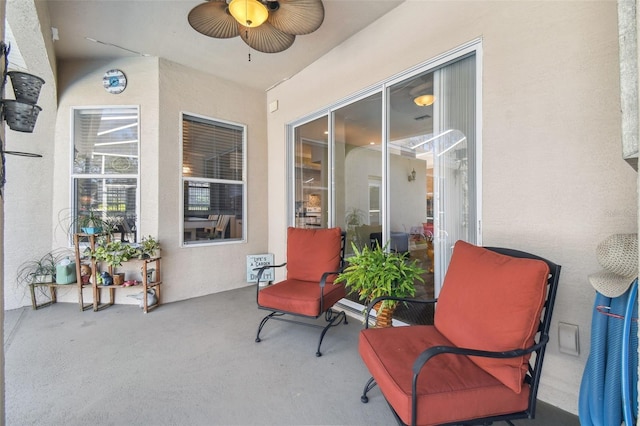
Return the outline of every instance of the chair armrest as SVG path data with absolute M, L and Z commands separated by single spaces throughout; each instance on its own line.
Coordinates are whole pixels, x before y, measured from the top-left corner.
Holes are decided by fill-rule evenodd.
M 539 342 L 525 349 L 516 349 L 505 351 L 488 351 L 466 348 L 447 346 L 434 346 L 422 352 L 416 359 L 413 366 L 412 393 L 412 424 L 415 424 L 417 416 L 417 405 L 416 401 L 417 395 L 417 383 L 420 372 L 426 363 L 432 358 L 438 355 L 446 353 L 450 353 L 458 355 L 473 356 L 493 358 L 513 358 L 525 355 L 536 351 L 546 346 L 550 337 L 546 334 L 541 334 Z
M 254 268 L 254 271 L 258 271 L 257 277 L 256 288 L 256 302 L 259 306 L 258 300 L 258 296 L 260 291 L 260 282 L 263 274 L 266 269 L 277 268 L 282 267 L 286 265 L 286 262 L 279 265 L 265 265 L 259 268 Z M 270 285 L 271 283 L 270 282 L 266 285 Z
M 326 281 L 329 276 L 333 275 L 337 275 L 341 273 L 343 271 L 341 270 L 337 271 L 332 271 L 323 273 L 323 274 L 319 283 L 319 284 L 321 288 L 325 287 Z
M 337 275 L 341 273 L 342 269 L 338 271 L 332 271 L 323 273 L 323 274 L 319 283 L 320 295 L 320 312 L 324 312 L 324 286 L 325 288 L 327 278 L 332 275 Z
M 432 304 L 438 301 L 435 299 L 420 299 L 404 298 L 388 296 L 382 296 L 375 299 L 369 303 L 365 309 L 366 313 L 364 323 L 365 321 L 365 328 L 369 328 L 369 322 L 370 312 L 377 303 L 381 301 L 388 300 L 392 300 L 405 303 L 412 304 Z
M 505 351 L 488 351 L 469 348 L 465 348 L 449 346 L 434 346 L 422 352 L 415 361 L 413 367 L 413 372 L 416 377 L 428 360 L 435 356 L 446 353 L 450 353 L 458 355 L 473 356 L 492 358 L 513 358 L 525 355 L 534 352 L 543 347 L 549 342 L 549 336 L 545 334 L 540 337 L 540 342 L 524 349 L 516 349 Z
M 254 268 L 254 271 L 258 271 L 257 278 L 257 280 L 258 288 L 263 274 L 266 269 L 277 268 L 282 267 L 286 265 L 286 262 L 279 265 L 265 265 L 259 268 Z

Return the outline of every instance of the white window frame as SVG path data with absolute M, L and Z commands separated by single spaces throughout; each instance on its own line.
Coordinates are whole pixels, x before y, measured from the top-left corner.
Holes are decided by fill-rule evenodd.
M 178 225 L 180 238 L 180 247 L 187 248 L 203 247 L 215 245 L 246 243 L 247 239 L 248 220 L 247 219 L 247 161 L 247 126 L 243 124 L 211 117 L 182 110 L 179 114 L 179 127 L 180 143 L 178 161 L 178 166 L 180 171 L 179 194 L 179 221 Z M 212 124 L 220 124 L 234 126 L 242 128 L 242 181 L 233 181 L 222 179 L 211 179 L 196 177 L 185 177 L 183 166 L 183 156 L 184 152 L 183 129 L 184 119 L 185 115 L 191 117 L 212 122 Z M 242 209 L 242 238 L 230 239 L 209 240 L 195 241 L 187 243 L 184 238 L 185 231 L 184 226 L 185 209 L 184 208 L 184 184 L 186 181 L 212 183 L 236 183 L 242 185 L 242 198 L 243 202 Z
M 141 149 L 141 128 L 140 124 L 141 118 L 139 105 L 90 105 L 88 106 L 72 106 L 70 109 L 70 137 L 69 168 L 70 172 L 69 186 L 69 206 L 70 216 L 69 218 L 74 224 L 77 219 L 76 203 L 75 196 L 76 196 L 75 185 L 76 180 L 81 179 L 136 179 L 135 216 L 136 216 L 135 223 L 134 238 L 137 243 L 140 239 L 140 206 L 141 202 L 140 179 L 140 173 L 142 168 Z M 83 174 L 74 172 L 75 151 L 75 117 L 76 111 L 85 110 L 98 110 L 101 109 L 109 110 L 124 109 L 135 109 L 138 119 L 137 129 L 138 141 L 137 147 L 138 169 L 135 174 Z M 70 235 L 70 244 L 73 245 L 73 239 Z

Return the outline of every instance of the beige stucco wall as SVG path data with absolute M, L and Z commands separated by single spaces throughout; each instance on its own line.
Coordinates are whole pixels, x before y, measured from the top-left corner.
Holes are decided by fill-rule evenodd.
M 264 92 L 246 88 L 158 58 L 132 58 L 112 61 L 65 61 L 59 64 L 59 102 L 57 114 L 48 127 L 55 130 L 55 153 L 48 156 L 54 158 L 53 177 L 38 177 L 52 181 L 51 221 L 43 220 L 35 214 L 24 222 L 37 222 L 43 229 L 43 249 L 68 247 L 65 227 L 60 225 L 59 215 L 67 216 L 70 205 L 70 128 L 71 106 L 139 105 L 141 118 L 140 235 L 156 235 L 162 244 L 163 302 L 169 302 L 246 286 L 246 255 L 266 252 L 267 217 L 264 209 L 267 204 L 266 177 L 266 97 Z M 247 242 L 180 248 L 180 176 L 181 166 L 179 126 L 181 111 L 248 125 L 248 229 Z M 102 86 L 102 77 L 105 71 L 114 68 L 122 69 L 128 77 L 127 89 L 120 95 L 108 94 Z M 7 286 L 6 299 L 12 301 L 8 309 L 30 304 L 27 289 Z M 76 287 L 58 289 L 58 301 L 76 303 Z M 136 288 L 116 291 L 116 303 L 137 303 L 130 295 L 140 291 Z M 92 300 L 88 290 L 84 297 Z
M 595 245 L 611 233 L 637 231 L 636 174 L 621 157 L 617 22 L 615 1 L 576 2 L 496 2 L 492 1 L 448 2 L 409 0 L 295 76 L 268 92 L 267 103 L 278 100 L 279 110 L 268 115 L 269 135 L 269 250 L 279 257 L 285 252 L 286 205 L 285 124 L 331 104 L 366 87 L 477 38 L 482 37 L 482 214 L 483 244 L 507 246 L 537 253 L 564 266 L 539 397 L 576 414 L 580 379 L 589 351 L 591 309 L 595 294 L 586 277 L 599 269 L 595 256 Z M 557 346 L 557 321 L 579 325 L 581 350 L 579 358 L 559 353 Z
M 158 194 L 160 208 L 158 214 L 159 236 L 163 246 L 163 258 L 164 280 L 169 282 L 165 289 L 168 300 L 179 300 L 217 292 L 246 285 L 246 255 L 266 252 L 267 247 L 266 236 L 268 225 L 266 213 L 267 198 L 266 167 L 266 93 L 230 83 L 167 61 L 160 61 L 160 114 L 159 129 L 160 133 L 159 178 Z M 179 154 L 179 127 L 180 111 L 247 125 L 247 139 L 248 225 L 247 242 L 208 246 L 179 248 L 179 207 L 182 201 L 179 197 L 181 162 Z
M 55 77 L 55 59 L 53 55 L 53 43 L 50 36 L 50 29 L 47 5 L 43 2 L 11 0 L 6 3 L 7 19 L 12 27 L 17 42 L 21 47 L 21 51 L 28 69 L 23 71 L 39 76 L 45 80 L 37 103 L 42 109 L 38 116 L 33 133 L 24 133 L 11 130 L 6 125 L 5 130 L 6 150 L 41 154 L 43 158 L 33 158 L 11 155 L 6 156 L 6 182 L 4 195 L 5 231 L 4 237 L 5 255 L 3 269 L 5 284 L 4 301 L 6 309 L 13 309 L 30 303 L 27 289 L 23 286 L 19 287 L 15 281 L 16 272 L 22 262 L 40 256 L 51 250 L 52 226 L 52 208 L 54 133 L 56 118 L 57 97 Z M 5 92 L 7 99 L 15 99 L 9 79 Z M 9 57 L 10 69 L 15 61 L 11 51 Z M 35 237 L 30 239 L 24 238 L 31 235 Z

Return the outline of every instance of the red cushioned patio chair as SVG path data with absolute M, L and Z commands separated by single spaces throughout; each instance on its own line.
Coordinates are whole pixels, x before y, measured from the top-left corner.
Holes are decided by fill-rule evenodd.
M 504 421 L 510 424 L 513 419 L 534 418 L 537 392 L 560 272 L 560 266 L 532 254 L 504 248 L 485 248 L 458 241 L 455 245 L 451 260 L 435 310 L 434 325 L 405 326 L 383 329 L 366 328 L 360 332 L 358 351 L 373 377 L 366 384 L 361 400 L 368 403 L 368 394 L 377 384 L 400 424 L 422 425 L 489 424 L 495 421 Z M 436 301 L 410 301 L 412 303 L 432 303 Z
M 287 250 L 287 262 L 279 265 L 267 265 L 258 269 L 257 301 L 258 307 L 271 312 L 262 319 L 257 331 L 256 342 L 261 342 L 260 333 L 269 319 L 284 321 L 302 325 L 322 328 L 315 356 L 321 356 L 320 348 L 324 337 L 328 329 L 341 323 L 347 324 L 345 311 L 336 312 L 332 308 L 339 300 L 345 297 L 346 293 L 343 283 L 336 284 L 332 283 L 344 266 L 345 234 L 340 228 L 318 229 L 290 228 L 288 229 Z M 266 286 L 261 286 L 263 272 L 270 268 L 277 268 L 287 266 L 287 276 L 285 280 L 274 284 L 268 282 Z M 299 317 L 316 319 L 324 314 L 326 326 L 307 321 L 301 321 L 294 318 Z

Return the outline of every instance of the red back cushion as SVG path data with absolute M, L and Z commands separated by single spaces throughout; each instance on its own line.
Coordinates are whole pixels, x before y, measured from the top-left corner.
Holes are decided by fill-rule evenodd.
M 340 265 L 341 243 L 341 228 L 317 229 L 306 229 L 289 227 L 287 245 L 287 279 L 291 279 L 307 281 L 320 281 L 323 272 L 337 271 Z M 332 282 L 336 276 L 330 276 L 327 281 Z
M 452 257 L 437 304 L 434 321 L 436 328 L 456 346 L 493 351 L 502 351 L 514 349 L 523 349 L 533 344 L 546 294 L 546 285 L 549 272 L 548 264 L 540 260 L 517 258 L 500 254 L 459 240 L 455 245 Z M 529 356 L 504 359 L 469 357 L 479 366 L 516 392 L 520 392 Z

